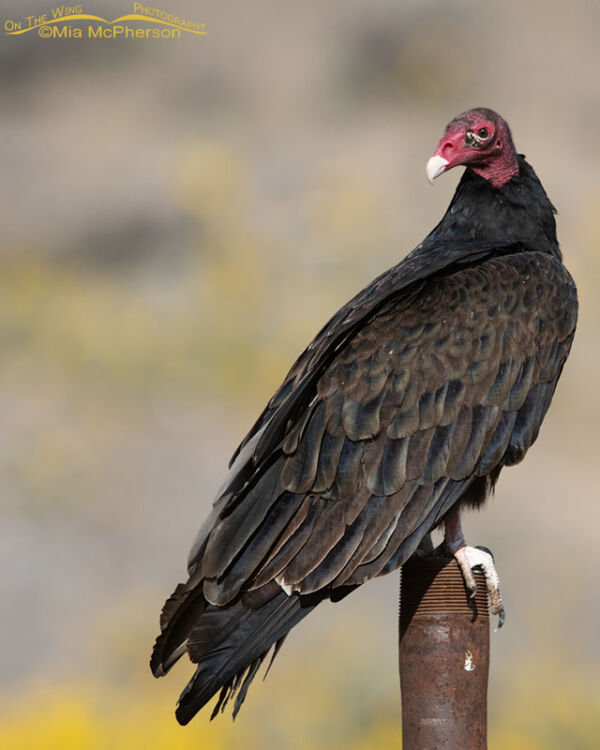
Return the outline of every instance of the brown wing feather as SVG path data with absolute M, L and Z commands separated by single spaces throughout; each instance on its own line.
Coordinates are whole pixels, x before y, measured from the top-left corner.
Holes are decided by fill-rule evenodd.
M 573 307 L 568 305 L 570 280 L 561 265 L 547 254 L 523 253 L 488 260 L 480 265 L 431 279 L 410 304 L 398 307 L 392 302 L 382 307 L 339 353 L 319 379 L 309 408 L 288 431 L 288 436 L 263 481 L 271 494 L 266 499 L 254 488 L 231 515 L 220 521 L 207 545 L 207 555 L 222 562 L 208 567 L 207 593 L 227 592 L 218 602 L 229 600 L 238 590 L 265 584 L 273 578 L 303 593 L 357 581 L 356 571 L 369 559 L 369 576 L 382 569 L 407 539 L 406 556 L 417 546 L 412 536 L 428 522 L 438 521 L 474 477 L 488 474 L 503 464 L 520 460 L 536 436 L 570 345 L 575 322 Z M 304 499 L 303 518 L 309 502 L 309 521 L 281 520 L 286 492 Z M 244 582 L 241 567 L 231 563 L 250 544 L 252 565 Z M 243 530 L 237 526 L 250 514 L 253 523 Z M 264 526 L 279 531 L 276 541 Z M 549 291 L 559 287 L 561 293 L 552 297 Z M 231 569 L 235 569 L 235 585 L 231 586 Z
M 394 267 L 381 275 L 346 304 L 330 319 L 294 364 L 283 382 L 232 457 L 230 465 L 234 463 L 242 451 L 268 425 L 268 429 L 260 437 L 258 444 L 253 446 L 254 455 L 258 462 L 281 442 L 290 421 L 294 423 L 305 410 L 306 404 L 314 392 L 317 382 L 324 370 L 336 360 L 336 353 L 349 343 L 356 333 L 367 325 L 371 319 L 388 301 L 393 300 L 398 311 L 416 298 L 426 280 L 449 269 L 471 265 L 502 253 L 521 252 L 524 248 L 519 242 L 490 242 L 441 239 L 437 253 L 436 240 L 432 237 L 414 250 Z M 407 334 L 415 336 L 419 333 L 418 323 L 409 327 Z M 409 347 L 405 353 L 409 360 L 416 347 Z

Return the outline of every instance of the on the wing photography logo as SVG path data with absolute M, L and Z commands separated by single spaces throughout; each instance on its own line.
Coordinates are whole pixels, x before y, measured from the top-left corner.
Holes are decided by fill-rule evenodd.
M 39 15 L 31 15 L 18 19 L 7 19 L 2 22 L 5 34 L 13 36 L 32 33 L 44 39 L 79 39 L 83 38 L 96 39 L 158 39 L 181 38 L 182 33 L 201 35 L 207 35 L 206 23 L 183 18 L 176 14 L 139 3 L 133 2 L 133 12 L 111 20 L 84 11 L 82 4 L 70 6 L 59 6 Z

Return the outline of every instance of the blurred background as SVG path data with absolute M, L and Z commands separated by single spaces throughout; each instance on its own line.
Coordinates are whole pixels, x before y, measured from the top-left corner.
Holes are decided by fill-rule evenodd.
M 209 724 L 207 711 L 182 730 L 172 717 L 175 700 L 193 668 L 183 661 L 164 680 L 154 681 L 147 666 L 163 600 L 184 576 L 187 551 L 225 472 L 227 460 L 293 361 L 326 319 L 355 292 L 410 251 L 440 219 L 460 175 L 453 171 L 429 187 L 423 169 L 450 118 L 469 107 L 486 105 L 502 113 L 559 211 L 558 228 L 565 259 L 580 288 L 581 316 L 574 347 L 540 438 L 523 465 L 505 471 L 484 513 L 467 518 L 468 539 L 495 550 L 507 610 L 507 624 L 491 637 L 490 748 L 509 749 L 599 748 L 598 493 L 595 474 L 598 459 L 600 280 L 600 47 L 597 42 L 600 6 L 591 2 L 412 0 L 198 3 L 173 0 L 164 9 L 207 25 L 208 35 L 156 40 L 41 39 L 34 33 L 1 38 L 0 373 L 3 434 L 0 451 L 0 599 L 2 603 L 0 746 L 7 749 L 92 750 L 103 748 L 378 748 L 400 746 L 397 658 L 397 574 L 370 583 L 338 605 L 323 606 L 294 630 L 265 683 L 257 680 L 235 725 L 228 716 Z M 2 20 L 50 10 L 42 0 L 5 0 Z M 126 2 L 88 2 L 82 10 L 113 19 L 132 10 Z

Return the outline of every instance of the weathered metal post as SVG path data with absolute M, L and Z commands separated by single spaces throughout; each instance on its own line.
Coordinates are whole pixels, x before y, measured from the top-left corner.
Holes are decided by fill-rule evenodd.
M 402 704 L 403 750 L 485 750 L 487 746 L 487 693 L 489 662 L 489 610 L 484 575 L 476 571 L 477 594 L 471 607 L 460 569 L 454 560 L 431 557 L 414 557 L 402 569 L 400 604 L 400 634 L 399 657 Z

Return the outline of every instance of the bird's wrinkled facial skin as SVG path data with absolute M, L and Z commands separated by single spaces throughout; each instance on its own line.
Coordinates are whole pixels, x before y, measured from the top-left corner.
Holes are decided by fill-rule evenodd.
M 467 147 L 478 149 L 479 151 L 486 150 L 490 148 L 501 148 L 501 140 L 494 144 L 495 124 L 485 120 L 479 120 L 466 129 L 464 136 L 464 142 Z
M 459 115 L 449 124 L 433 156 L 427 164 L 427 177 L 431 183 L 439 175 L 455 166 L 464 165 L 488 181 L 495 187 L 499 187 L 518 174 L 516 154 L 508 126 L 502 118 L 491 110 L 481 109 L 474 109 Z

